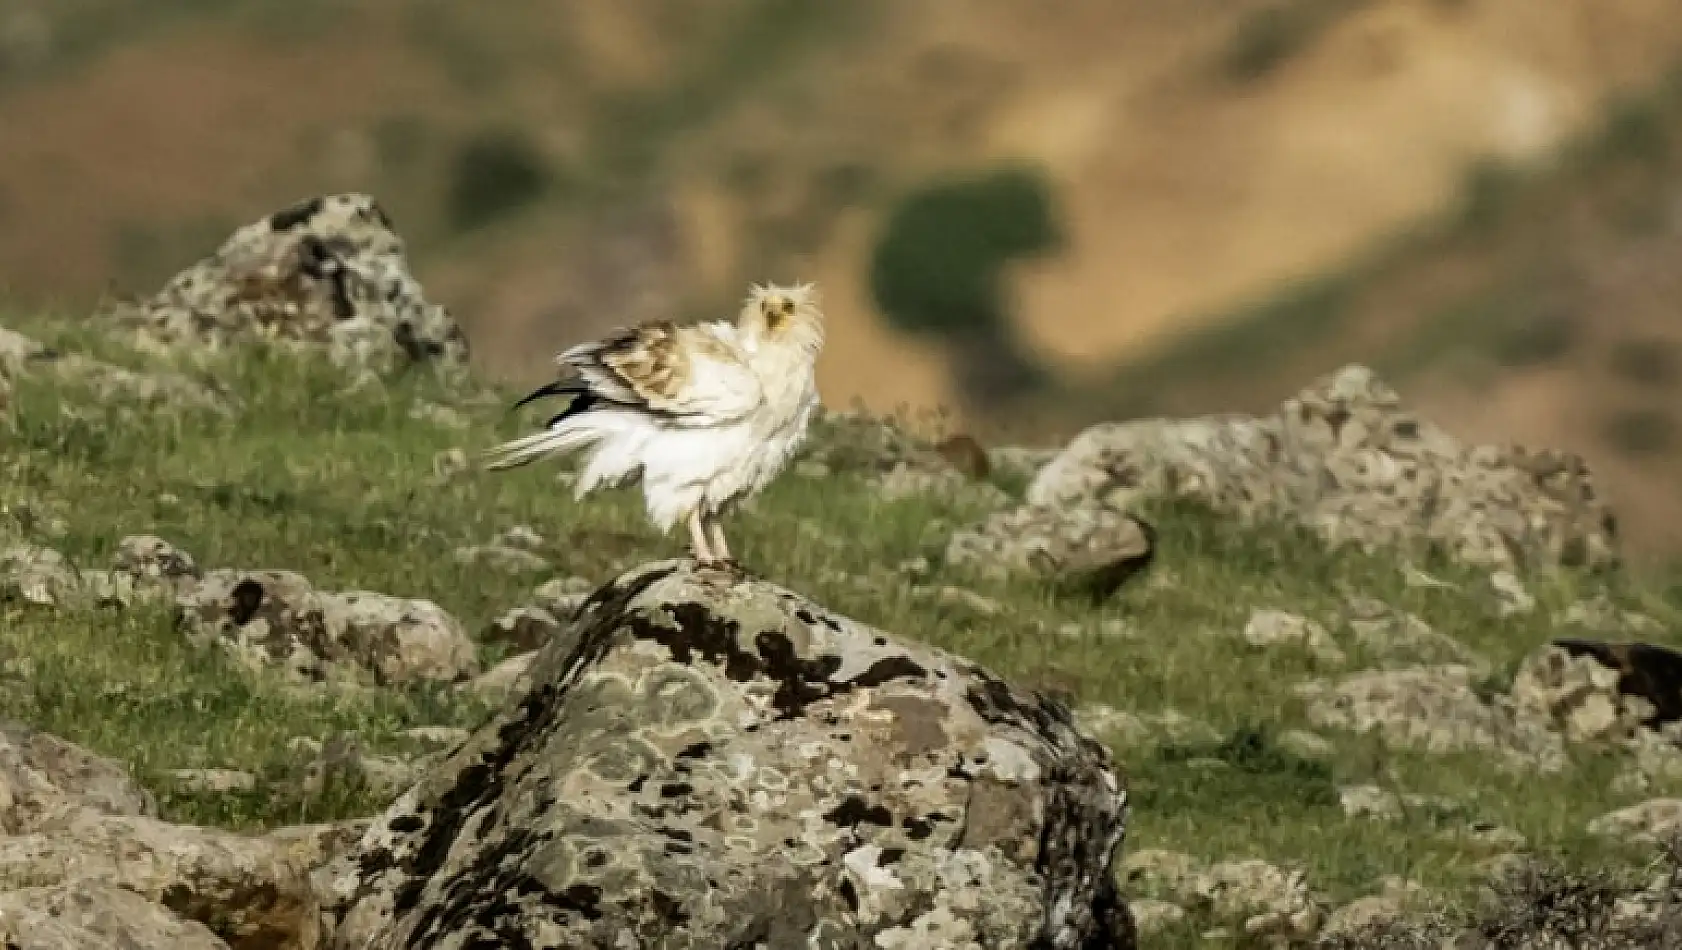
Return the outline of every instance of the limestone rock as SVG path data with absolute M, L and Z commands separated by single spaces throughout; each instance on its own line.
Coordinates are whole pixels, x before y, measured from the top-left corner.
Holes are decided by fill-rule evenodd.
M 24 544 L 0 549 L 0 601 L 13 600 L 46 607 L 62 605 L 77 595 L 81 589 L 81 579 L 75 568 L 56 550 L 36 545 Z
M 533 651 L 540 648 L 561 629 L 561 622 L 552 614 L 543 608 L 527 606 L 511 609 L 487 627 L 480 635 L 481 642 L 491 644 L 504 643 L 521 652 Z
M 149 816 L 157 813 L 154 797 L 135 783 L 126 767 L 60 738 L 14 722 L 0 721 L 0 835 L 25 833 L 73 809 L 87 809 L 100 814 L 119 816 Z
M 1510 766 L 1556 772 L 1566 764 L 1559 738 L 1525 717 L 1519 717 L 1503 697 L 1487 703 L 1473 688 L 1470 670 L 1463 666 L 1449 665 L 1401 670 L 1359 672 L 1334 684 L 1306 683 L 1297 690 L 1307 702 L 1309 720 L 1320 728 L 1340 728 L 1359 733 L 1377 732 L 1392 742 L 1432 752 L 1483 750 L 1494 752 Z
M 1590 822 L 1587 829 L 1591 834 L 1612 836 L 1626 840 L 1652 842 L 1672 838 L 1682 831 L 1682 800 L 1671 798 L 1653 799 L 1612 812 Z
M 1242 638 L 1253 646 L 1265 648 L 1288 644 L 1305 650 L 1326 664 L 1342 664 L 1346 658 L 1344 653 L 1321 624 L 1307 618 L 1284 611 L 1270 608 L 1259 608 L 1252 611 L 1242 631 Z
M 1013 573 L 1035 574 L 1096 597 L 1107 596 L 1150 564 L 1155 550 L 1155 529 L 1148 523 L 1124 512 L 1104 506 L 1066 507 L 1027 505 L 995 513 L 977 527 L 956 532 L 949 541 L 945 558 L 951 564 L 968 566 L 986 575 L 1001 577 Z
M 1203 909 L 1216 920 L 1240 924 L 1245 934 L 1274 945 L 1286 945 L 1310 939 L 1318 932 L 1324 913 L 1319 901 L 1310 892 L 1303 871 L 1282 869 L 1263 860 L 1246 860 L 1219 863 L 1198 874 L 1191 882 L 1191 894 L 1195 899 L 1195 906 Z
M 394 757 L 374 755 L 364 751 L 359 735 L 347 732 L 332 736 L 305 766 L 298 782 L 298 791 L 307 798 L 318 798 L 332 788 L 348 788 L 365 789 L 382 798 L 394 797 L 415 782 L 418 771 L 412 763 Z
M 469 349 L 457 322 L 441 307 L 428 301 L 408 265 L 405 246 L 383 209 L 367 194 L 341 194 L 312 199 L 236 230 L 212 255 L 175 276 L 149 301 L 113 304 L 102 316 L 149 342 L 166 347 L 188 346 L 216 349 L 259 340 L 279 340 L 291 345 L 325 350 L 338 364 L 382 370 L 413 361 L 463 366 Z
M 173 825 L 150 818 L 103 815 L 81 808 L 44 823 L 31 833 L 0 838 L 0 892 L 71 884 L 122 888 L 169 909 L 181 917 L 202 922 L 234 950 L 315 945 L 320 930 L 317 905 L 304 870 L 267 840 L 189 826 Z
M 306 578 L 293 572 L 215 570 L 177 599 L 177 610 L 190 635 L 221 644 L 252 665 L 279 665 L 305 679 L 318 682 L 343 673 L 345 667 L 367 671 L 377 683 L 390 684 L 427 680 L 457 681 L 479 672 L 475 648 L 458 621 L 430 601 L 399 598 L 371 592 L 317 592 Z
M 251 773 L 239 770 L 211 768 L 207 769 L 171 769 L 167 774 L 176 787 L 182 791 L 193 794 L 207 795 L 251 792 L 257 788 L 257 779 Z
M 1132 945 L 1110 871 L 1122 837 L 1125 799 L 1104 748 L 1079 733 L 1061 705 L 1023 696 L 977 667 L 931 648 L 900 642 L 764 582 L 693 573 L 677 561 L 634 570 L 596 593 L 573 626 L 539 652 L 527 691 L 393 805 L 353 852 L 318 876 L 340 948 L 459 947 L 493 943 L 539 947 L 1078 947 Z
M 1423 665 L 1457 664 L 1466 666 L 1481 676 L 1490 670 L 1490 662 L 1453 638 L 1436 630 L 1417 616 L 1368 598 L 1356 597 L 1349 600 L 1347 622 L 1358 643 L 1388 663 Z
M 479 676 L 456 687 L 460 691 L 477 696 L 481 701 L 491 705 L 501 705 L 512 695 L 526 691 L 531 669 L 537 655 L 536 650 L 507 657 Z
M 500 543 L 464 546 L 454 550 L 454 558 L 459 564 L 480 566 L 507 574 L 536 573 L 550 570 L 552 566 L 547 559 L 524 548 Z
M 1562 638 L 1528 656 L 1515 677 L 1511 692 L 1518 709 L 1561 731 L 1570 742 L 1604 742 L 1635 749 L 1660 744 L 1674 745 L 1678 733 L 1682 733 L 1682 654 L 1662 646 L 1638 642 L 1614 642 Z
M 160 905 L 122 887 L 82 882 L 62 884 L 0 892 L 0 946 L 12 950 L 228 950 L 228 945 L 199 921 L 185 920 Z
M 1152 937 L 1184 921 L 1186 917 L 1186 911 L 1177 905 L 1166 901 L 1147 898 L 1130 902 L 1129 907 L 1133 917 L 1137 933 L 1141 937 Z
M 192 555 L 161 538 L 148 535 L 140 535 L 121 538 L 113 556 L 112 569 L 137 579 L 156 582 L 161 585 L 179 588 L 202 577 L 202 573 Z
M 1582 459 L 1569 454 L 1490 446 L 1467 447 L 1404 408 L 1399 396 L 1365 367 L 1354 364 L 1316 382 L 1268 417 L 1216 416 L 1186 420 L 1155 419 L 1103 424 L 1087 429 L 1037 475 L 1026 494 L 1028 503 L 1051 507 L 1105 503 L 1125 509 L 1153 496 L 1191 498 L 1244 520 L 1283 518 L 1305 525 L 1333 544 L 1353 543 L 1365 548 L 1430 546 L 1463 563 L 1510 569 L 1551 565 L 1601 567 L 1617 561 L 1615 521 L 1598 496 Z

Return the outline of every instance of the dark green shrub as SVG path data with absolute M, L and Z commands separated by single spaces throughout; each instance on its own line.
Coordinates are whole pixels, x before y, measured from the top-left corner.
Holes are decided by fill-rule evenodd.
M 998 402 L 1039 384 L 1043 377 L 1018 347 L 1009 318 L 1001 274 L 1007 262 L 1056 249 L 1062 240 L 1049 182 L 1037 167 L 1013 164 L 980 174 L 937 181 L 906 196 L 891 213 L 869 265 L 869 282 L 875 302 L 894 326 L 910 332 L 938 335 L 953 346 L 959 361 L 962 385 L 971 399 Z
M 546 159 L 527 136 L 510 130 L 481 132 L 462 143 L 453 159 L 447 194 L 447 216 L 453 227 L 463 231 L 478 228 L 532 203 L 543 195 L 552 184 L 554 175 Z
M 999 283 L 1001 268 L 1012 259 L 1051 250 L 1062 240 L 1054 215 L 1049 183 L 1036 168 L 1012 166 L 979 175 L 936 182 L 907 196 L 892 213 L 871 261 L 869 280 L 876 303 L 895 326 L 908 331 L 947 334 L 992 332 L 1005 315 Z

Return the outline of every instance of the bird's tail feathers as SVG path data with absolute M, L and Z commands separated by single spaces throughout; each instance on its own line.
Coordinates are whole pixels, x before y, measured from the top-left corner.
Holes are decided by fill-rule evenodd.
M 492 448 L 486 454 L 486 468 L 493 471 L 505 470 L 521 466 L 542 457 L 573 451 L 593 442 L 600 434 L 590 429 L 578 428 L 562 424 L 530 435 L 506 442 Z

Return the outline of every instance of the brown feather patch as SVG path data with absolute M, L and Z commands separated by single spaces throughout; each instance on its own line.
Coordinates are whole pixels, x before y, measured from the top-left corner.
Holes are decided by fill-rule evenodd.
M 689 360 L 677 328 L 669 323 L 657 323 L 639 327 L 606 342 L 598 358 L 626 387 L 654 408 L 663 408 L 681 392 L 689 378 Z

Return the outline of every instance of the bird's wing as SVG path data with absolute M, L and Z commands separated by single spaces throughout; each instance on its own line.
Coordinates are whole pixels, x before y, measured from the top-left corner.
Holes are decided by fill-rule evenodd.
M 647 411 L 679 425 L 705 426 L 721 424 L 740 419 L 763 403 L 764 397 L 759 378 L 746 363 L 729 327 L 708 324 L 680 327 L 662 322 L 621 330 L 601 340 L 573 347 L 560 355 L 557 361 L 578 371 L 590 393 L 598 398 Z

